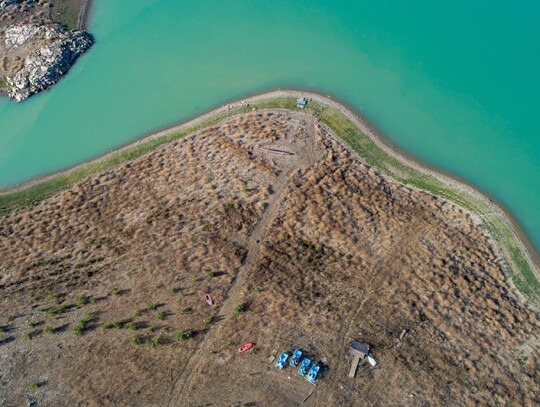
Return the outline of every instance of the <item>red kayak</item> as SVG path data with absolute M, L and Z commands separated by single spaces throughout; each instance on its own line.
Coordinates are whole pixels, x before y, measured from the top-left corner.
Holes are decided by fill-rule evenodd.
M 213 301 L 210 295 L 209 294 L 205 294 L 205 296 L 204 296 L 206 301 L 209 305 L 213 305 Z
M 253 347 L 253 343 L 249 342 L 247 343 L 246 343 L 239 348 L 238 351 L 239 352 L 241 353 L 246 351 L 252 348 Z

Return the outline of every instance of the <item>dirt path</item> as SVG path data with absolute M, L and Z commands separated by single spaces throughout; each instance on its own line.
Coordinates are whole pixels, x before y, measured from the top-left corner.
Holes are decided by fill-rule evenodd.
M 172 407 L 188 405 L 189 401 L 187 390 L 192 386 L 191 373 L 195 371 L 202 361 L 205 354 L 212 349 L 215 339 L 215 332 L 221 324 L 225 324 L 234 314 L 234 306 L 242 302 L 242 290 L 246 285 L 249 273 L 259 256 L 260 246 L 269 226 L 276 215 L 287 190 L 289 180 L 293 172 L 299 169 L 305 169 L 313 165 L 323 157 L 323 151 L 317 145 L 315 138 L 317 134 L 315 118 L 305 115 L 308 124 L 306 137 L 296 143 L 282 143 L 276 148 L 283 148 L 296 153 L 292 156 L 274 155 L 268 152 L 259 152 L 276 163 L 281 171 L 272 184 L 273 193 L 268 201 L 268 205 L 262 216 L 249 236 L 240 236 L 235 240 L 246 248 L 247 254 L 237 274 L 226 300 L 221 304 L 219 315 L 220 322 L 212 326 L 188 361 L 182 374 L 176 382 L 169 401 L 168 406 Z

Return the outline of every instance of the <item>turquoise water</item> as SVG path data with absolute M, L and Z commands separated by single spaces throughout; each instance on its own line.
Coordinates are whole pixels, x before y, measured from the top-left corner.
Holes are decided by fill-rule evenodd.
M 0 98 L 0 188 L 89 159 L 153 130 L 199 114 L 230 99 L 276 87 L 304 87 L 330 94 L 352 105 L 406 151 L 439 168 L 455 174 L 494 196 L 515 215 L 536 247 L 540 249 L 540 1 L 460 0 L 447 3 L 428 1 L 363 1 L 205 0 L 162 0 L 130 1 L 95 0 L 90 30 L 96 37 L 96 44 L 55 88 L 20 105 Z

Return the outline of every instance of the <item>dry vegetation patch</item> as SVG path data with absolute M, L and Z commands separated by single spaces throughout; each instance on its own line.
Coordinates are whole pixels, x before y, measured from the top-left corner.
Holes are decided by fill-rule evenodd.
M 0 405 L 19 405 L 31 399 L 43 405 L 235 405 L 245 403 L 260 405 L 297 405 L 314 389 L 306 405 L 533 405 L 539 402 L 538 317 L 513 294 L 488 237 L 468 213 L 442 199 L 403 186 L 377 173 L 344 148 L 311 115 L 277 110 L 244 114 L 165 146 L 127 164 L 92 177 L 30 209 L 14 211 L 0 219 L 0 285 L 3 320 L 0 324 Z M 313 388 L 291 370 L 277 371 L 267 360 L 273 349 L 288 350 L 298 346 L 326 362 L 319 385 Z M 362 364 L 356 379 L 348 379 L 347 345 L 352 336 L 372 344 L 380 364 L 375 369 Z M 237 347 L 248 340 L 256 343 L 253 351 L 239 355 Z M 270 154 L 264 147 L 279 148 L 294 155 Z M 401 330 L 409 330 L 401 347 L 395 345 Z M 205 292 L 213 295 L 213 307 L 204 302 Z

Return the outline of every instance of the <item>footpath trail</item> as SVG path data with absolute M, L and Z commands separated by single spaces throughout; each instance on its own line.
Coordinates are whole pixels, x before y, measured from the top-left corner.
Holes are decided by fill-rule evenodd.
M 292 143 L 281 142 L 278 147 L 290 151 L 294 151 L 295 155 L 274 155 L 268 152 L 260 152 L 269 160 L 273 160 L 280 170 L 279 174 L 272 182 L 273 193 L 268 200 L 266 209 L 250 235 L 237 237 L 236 242 L 244 246 L 247 250 L 247 254 L 241 266 L 225 301 L 220 305 L 219 316 L 220 322 L 212 326 L 188 361 L 185 368 L 179 377 L 172 391 L 168 406 L 173 407 L 190 405 L 189 391 L 195 379 L 192 375 L 203 360 L 203 356 L 211 350 L 215 341 L 215 332 L 221 324 L 226 324 L 233 315 L 235 305 L 242 302 L 242 290 L 245 286 L 251 269 L 258 259 L 261 244 L 270 224 L 278 212 L 281 203 L 286 194 L 290 177 L 293 172 L 299 169 L 305 169 L 313 165 L 322 158 L 323 151 L 316 145 L 316 120 L 311 116 L 306 116 L 308 132 L 302 140 L 291 140 Z

